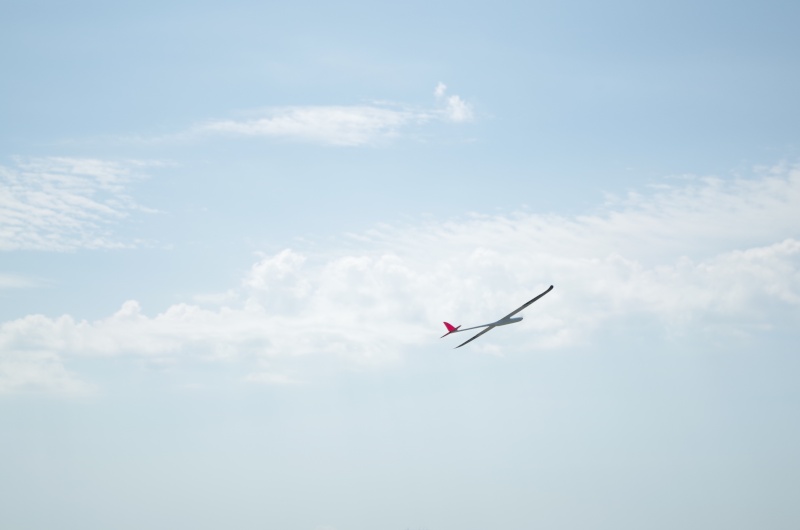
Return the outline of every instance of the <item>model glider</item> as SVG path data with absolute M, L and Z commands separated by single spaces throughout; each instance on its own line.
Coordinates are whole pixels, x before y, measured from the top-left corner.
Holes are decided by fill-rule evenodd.
M 443 322 L 448 331 L 442 338 L 450 334 L 470 330 L 482 328 L 486 328 L 455 348 L 460 348 L 496 327 L 516 323 L 524 319 L 521 317 L 511 318 L 515 315 L 551 291 L 553 287 L 552 285 L 546 290 L 537 296 L 502 318 L 492 323 L 461 329 L 461 326 L 454 326 L 447 322 Z

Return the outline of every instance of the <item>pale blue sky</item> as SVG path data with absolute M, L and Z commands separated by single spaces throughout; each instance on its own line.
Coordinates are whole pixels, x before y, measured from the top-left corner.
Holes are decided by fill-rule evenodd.
M 20 529 L 271 528 L 292 530 L 753 528 L 794 529 L 800 524 L 800 444 L 797 331 L 800 320 L 800 54 L 800 5 L 790 2 L 407 2 L 402 4 L 225 2 L 11 2 L 0 7 L 0 434 L 3 527 Z M 551 284 L 556 289 L 523 313 L 525 320 L 455 351 L 440 322 L 473 325 L 504 315 Z

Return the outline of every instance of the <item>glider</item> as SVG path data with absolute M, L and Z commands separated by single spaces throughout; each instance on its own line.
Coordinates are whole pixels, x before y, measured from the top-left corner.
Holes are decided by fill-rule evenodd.
M 548 293 L 553 289 L 553 284 L 546 290 L 537 296 L 502 318 L 492 323 L 461 329 L 461 326 L 454 326 L 447 322 L 443 322 L 448 331 L 441 338 L 453 333 L 482 328 L 487 328 L 456 347 L 459 348 L 474 340 L 496 327 L 516 323 L 522 320 L 522 317 L 511 318 L 515 315 Z

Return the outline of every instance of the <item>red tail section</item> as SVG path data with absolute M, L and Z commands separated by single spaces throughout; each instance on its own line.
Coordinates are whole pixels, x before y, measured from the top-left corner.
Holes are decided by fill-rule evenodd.
M 461 326 L 461 325 L 457 326 L 453 326 L 453 325 L 447 322 L 444 322 L 445 327 L 447 328 L 448 332 L 441 337 L 439 338 L 442 338 L 458 330 Z

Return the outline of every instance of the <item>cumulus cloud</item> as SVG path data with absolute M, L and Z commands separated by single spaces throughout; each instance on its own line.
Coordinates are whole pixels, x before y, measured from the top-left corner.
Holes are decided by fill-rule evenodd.
M 435 121 L 460 122 L 472 121 L 473 115 L 471 106 L 457 95 L 444 97 L 445 85 L 440 83 L 435 90 L 438 105 L 429 109 L 399 104 L 378 103 L 347 106 L 297 106 L 268 108 L 255 118 L 240 120 L 214 120 L 193 129 L 192 134 L 226 134 L 283 138 L 336 146 L 359 146 L 379 143 L 398 136 L 404 131 Z
M 447 87 L 444 83 L 439 82 L 436 87 L 434 93 L 437 99 L 444 103 L 444 108 L 443 115 L 446 120 L 453 122 L 465 122 L 472 121 L 473 117 L 473 111 L 471 106 L 464 100 L 460 96 L 456 95 L 446 96 Z
M 138 172 L 145 164 L 141 162 L 114 162 L 92 159 L 50 157 L 16 161 L 15 167 L 0 166 L 0 250 L 27 250 L 66 251 L 81 248 L 117 248 L 132 245 L 117 240 L 112 236 L 110 227 L 136 212 L 149 211 L 134 200 L 130 194 L 130 185 L 142 176 Z
M 5 351 L 0 352 L 0 395 L 4 394 L 46 391 L 59 394 L 73 395 L 85 395 L 90 394 L 94 391 L 94 387 L 81 379 L 75 374 L 67 370 L 64 366 L 60 355 L 50 350 L 37 350 L 26 349 Z
M 0 389 L 7 391 L 34 382 L 37 369 L 42 371 L 41 387 L 69 388 L 63 366 L 72 357 L 129 355 L 183 362 L 187 360 L 240 363 L 248 368 L 244 379 L 255 383 L 292 384 L 305 381 L 310 360 L 350 367 L 391 366 L 418 349 L 453 346 L 438 339 L 442 319 L 470 326 L 502 315 L 554 283 L 555 291 L 524 312 L 524 325 L 485 337 L 469 347 L 476 352 L 527 352 L 593 342 L 606 326 L 645 323 L 660 336 L 695 341 L 710 334 L 724 340 L 756 334 L 786 322 L 794 330 L 800 316 L 800 169 L 781 168 L 746 179 L 681 179 L 627 197 L 612 198 L 595 214 L 571 217 L 524 212 L 511 215 L 475 215 L 470 218 L 408 226 L 385 226 L 351 238 L 348 247 L 358 251 L 314 254 L 289 249 L 259 258 L 235 289 L 213 304 L 177 304 L 154 316 L 144 315 L 135 301 L 126 301 L 116 313 L 98 321 L 78 321 L 69 316 L 53 319 L 33 315 L 0 325 Z M 27 351 L 35 353 L 25 379 L 14 378 Z

